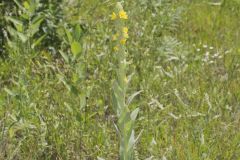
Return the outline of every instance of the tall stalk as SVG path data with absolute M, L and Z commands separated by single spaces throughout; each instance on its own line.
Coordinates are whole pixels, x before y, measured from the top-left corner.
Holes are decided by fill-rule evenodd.
M 114 109 L 117 115 L 118 120 L 118 124 L 117 128 L 120 138 L 120 160 L 133 160 L 133 150 L 136 139 L 135 140 L 133 126 L 134 128 L 134 122 L 137 116 L 138 112 L 138 108 L 132 112 L 130 111 L 126 102 L 126 93 L 128 84 L 128 80 L 126 76 L 126 66 L 127 68 L 126 57 L 127 54 L 126 49 L 126 42 L 129 37 L 128 34 L 128 29 L 125 24 L 126 20 L 128 19 L 128 15 L 124 10 L 120 2 L 118 2 L 116 6 L 115 12 L 113 12 L 111 18 L 115 24 L 115 33 L 113 36 L 114 46 L 113 50 L 115 55 L 117 59 L 117 66 L 116 68 L 117 78 L 113 86 L 113 101 Z

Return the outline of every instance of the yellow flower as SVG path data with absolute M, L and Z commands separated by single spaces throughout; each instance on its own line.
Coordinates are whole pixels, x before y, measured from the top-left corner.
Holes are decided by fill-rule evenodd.
M 127 27 L 123 27 L 123 33 L 128 33 L 128 28 Z
M 128 17 L 127 13 L 123 10 L 122 9 L 119 13 L 119 17 L 122 19 L 128 19 Z
M 115 12 L 113 12 L 111 16 L 111 20 L 113 20 L 117 19 L 117 16 Z
M 123 37 L 127 39 L 128 37 L 129 39 L 128 32 L 128 28 L 127 27 L 123 27 Z
M 116 46 L 112 49 L 115 51 L 118 51 L 119 50 L 118 46 Z
M 123 45 L 125 45 L 127 40 L 128 39 L 124 38 L 122 39 L 121 39 L 120 43 Z

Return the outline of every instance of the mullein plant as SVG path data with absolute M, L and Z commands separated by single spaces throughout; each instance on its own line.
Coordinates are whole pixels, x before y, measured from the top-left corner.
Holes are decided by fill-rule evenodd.
M 125 24 L 128 19 L 128 15 L 124 10 L 121 3 L 118 2 L 114 11 L 111 16 L 111 20 L 114 21 L 115 27 L 115 32 L 112 38 L 114 45 L 113 50 L 115 55 L 117 59 L 117 64 L 116 69 L 117 77 L 113 85 L 113 103 L 114 109 L 117 115 L 118 121 L 118 125 L 116 126 L 120 139 L 120 160 L 132 160 L 134 155 L 134 145 L 137 139 L 134 135 L 134 123 L 136 119 L 139 109 L 137 108 L 131 112 L 128 107 L 129 103 L 136 93 L 132 95 L 126 103 L 126 94 L 128 83 L 128 79 L 126 75 L 126 71 L 127 63 L 126 59 L 127 55 L 126 46 L 127 39 L 129 38 L 128 29 Z

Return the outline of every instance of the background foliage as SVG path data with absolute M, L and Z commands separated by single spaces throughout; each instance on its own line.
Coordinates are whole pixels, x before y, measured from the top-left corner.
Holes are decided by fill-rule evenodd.
M 115 77 L 114 68 L 116 61 L 116 57 L 112 51 L 112 44 L 111 37 L 113 30 L 113 23 L 108 19 L 115 6 L 115 0 L 63 0 L 59 1 L 47 0 L 1 0 L 0 5 L 0 108 L 0 159 L 96 159 L 100 157 L 107 159 L 118 159 L 118 138 L 113 124 L 116 123 L 116 117 L 112 109 L 111 96 L 112 81 Z M 238 0 L 222 1 L 159 0 L 137 0 L 124 2 L 124 7 L 129 16 L 128 24 L 130 37 L 127 43 L 129 66 L 128 70 L 130 74 L 131 80 L 128 91 L 128 96 L 137 91 L 143 91 L 131 104 L 131 109 L 139 107 L 140 111 L 136 125 L 136 133 L 143 131 L 140 139 L 135 149 L 135 159 L 238 159 L 240 155 L 240 108 L 240 75 L 240 68 L 239 13 L 240 4 Z

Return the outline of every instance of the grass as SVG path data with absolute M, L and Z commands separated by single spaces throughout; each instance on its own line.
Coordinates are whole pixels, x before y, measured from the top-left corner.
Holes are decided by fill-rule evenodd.
M 111 38 L 114 32 L 115 25 L 109 18 L 116 4 L 113 0 L 107 1 L 62 1 L 58 3 L 47 1 L 42 5 L 37 5 L 37 0 L 33 4 L 19 1 L 19 4 L 28 9 L 28 5 L 37 7 L 26 16 L 14 2 L 0 1 L 0 25 L 2 29 L 0 33 L 0 42 L 3 46 L 0 50 L 0 126 L 1 130 L 0 147 L 0 159 L 101 159 L 119 159 L 119 138 L 114 124 L 118 124 L 118 118 L 112 103 L 112 85 L 117 76 L 116 72 L 117 56 L 113 51 L 114 43 Z M 237 0 L 223 1 L 222 5 L 213 5 L 206 1 L 173 0 L 151 1 L 139 0 L 135 1 L 125 1 L 124 8 L 130 18 L 126 24 L 129 28 L 129 38 L 126 45 L 128 65 L 126 72 L 129 82 L 126 92 L 126 100 L 134 93 L 141 91 L 128 107 L 132 111 L 139 107 L 139 112 L 134 127 L 137 136 L 141 131 L 141 137 L 134 146 L 134 159 L 154 159 L 198 160 L 225 159 L 238 160 L 240 156 L 240 112 L 239 108 L 240 104 L 240 69 L 239 12 L 240 4 Z M 24 25 L 23 29 L 19 28 L 9 17 L 17 19 L 19 23 Z M 34 25 L 35 17 L 42 18 L 40 25 Z M 26 36 L 29 28 L 35 30 L 31 36 Z M 14 35 L 10 27 L 18 32 Z

